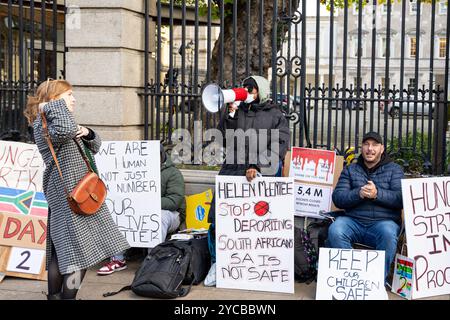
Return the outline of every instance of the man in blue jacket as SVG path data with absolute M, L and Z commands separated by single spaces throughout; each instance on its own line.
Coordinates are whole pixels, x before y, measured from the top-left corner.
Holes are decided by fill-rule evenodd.
M 401 180 L 404 175 L 401 166 L 393 162 L 386 153 L 381 136 L 375 132 L 368 132 L 363 136 L 361 153 L 357 162 L 344 168 L 332 196 L 334 204 L 339 208 L 345 210 L 345 215 L 338 217 L 334 223 L 329 227 L 328 243 L 331 248 L 344 248 L 351 249 L 353 243 L 360 243 L 385 251 L 385 278 L 387 279 L 391 264 L 396 254 L 397 242 L 401 224 L 402 195 L 401 190 Z

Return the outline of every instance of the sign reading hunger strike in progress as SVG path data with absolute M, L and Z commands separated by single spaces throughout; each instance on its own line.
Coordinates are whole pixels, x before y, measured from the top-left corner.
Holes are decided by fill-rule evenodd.
M 101 178 L 105 183 L 108 190 L 106 202 L 114 220 L 132 247 L 153 247 L 162 242 L 161 235 L 161 201 L 160 178 L 160 141 L 107 141 L 102 143 L 102 147 L 96 156 L 96 162 Z
M 314 149 L 309 148 L 293 147 L 290 168 L 290 176 L 295 178 L 295 180 L 299 180 L 303 182 L 316 183 L 320 183 L 329 185 L 333 184 L 335 165 L 335 161 L 336 155 L 334 151 Z
M 37 191 L 42 192 L 42 180 L 43 172 L 45 167 L 41 156 L 35 144 L 30 144 L 17 142 L 3 141 L 0 140 L 0 187 Z
M 294 186 L 292 178 L 273 178 L 257 177 L 252 182 L 248 182 L 245 177 L 229 176 L 216 176 L 216 279 L 217 287 L 226 288 L 294 293 L 294 221 Z
M 404 219 L 408 248 L 408 257 L 414 259 L 413 286 L 412 299 L 446 294 L 450 294 L 450 177 L 436 177 L 434 178 L 402 179 L 402 192 L 404 211 Z
M 319 248 L 319 263 L 316 292 L 316 300 L 387 300 L 387 295 L 384 284 L 384 271 L 385 251 L 345 249 Z

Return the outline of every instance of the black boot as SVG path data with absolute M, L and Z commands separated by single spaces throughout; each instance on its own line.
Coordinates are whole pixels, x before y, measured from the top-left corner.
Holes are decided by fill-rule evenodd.
M 47 298 L 47 300 L 62 300 L 61 295 L 61 293 L 57 293 L 55 294 L 46 294 Z

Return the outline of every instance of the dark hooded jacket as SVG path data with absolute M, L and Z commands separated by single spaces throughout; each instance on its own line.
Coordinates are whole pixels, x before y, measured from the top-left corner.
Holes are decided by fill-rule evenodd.
M 161 165 L 161 207 L 163 210 L 176 211 L 180 213 L 180 223 L 183 223 L 185 220 L 185 188 L 184 179 L 182 173 L 176 168 L 171 159 L 168 155 L 164 153 L 164 157 L 163 161 Z
M 345 209 L 346 215 L 361 221 L 373 221 L 391 219 L 401 225 L 401 209 L 403 208 L 401 186 L 401 180 L 404 176 L 401 166 L 393 162 L 386 153 L 383 153 L 379 163 L 374 167 L 370 169 L 366 167 L 362 155 L 359 156 L 357 163 L 352 164 L 344 168 L 332 195 L 333 202 L 339 209 Z M 373 200 L 369 199 L 361 199 L 359 193 L 361 187 L 367 184 L 370 179 L 377 187 L 377 198 Z
M 254 167 L 264 175 L 269 176 L 275 175 L 274 168 L 278 168 L 278 164 L 283 162 L 286 153 L 290 146 L 290 133 L 288 121 L 277 105 L 269 101 L 270 90 L 269 90 L 268 81 L 261 77 L 256 76 L 252 76 L 258 85 L 259 99 L 249 104 L 242 102 L 239 106 L 233 118 L 226 111 L 221 109 L 221 116 L 219 127 L 225 139 L 224 145 L 227 147 L 227 156 L 229 156 L 229 150 L 234 150 L 234 157 L 227 157 L 218 175 L 244 175 L 248 168 Z M 239 132 L 250 134 L 254 128 L 254 139 L 246 137 L 245 144 L 240 143 L 238 139 L 227 139 L 226 129 L 233 129 L 228 132 L 236 134 Z M 274 129 L 277 129 L 279 133 L 277 142 L 273 141 L 278 145 L 278 153 L 271 147 Z M 274 159 L 277 162 L 271 167 L 270 161 Z M 258 149 L 253 149 L 256 145 Z M 273 157 L 270 152 L 274 152 Z M 242 156 L 242 160 L 237 158 Z

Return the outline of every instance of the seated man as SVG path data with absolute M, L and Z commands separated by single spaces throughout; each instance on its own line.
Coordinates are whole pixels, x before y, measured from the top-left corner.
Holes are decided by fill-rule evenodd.
M 161 156 L 161 220 L 162 242 L 166 240 L 167 235 L 176 231 L 181 225 L 181 229 L 185 229 L 185 188 L 183 175 L 181 173 L 174 165 L 171 159 L 166 153 L 163 146 L 160 146 Z M 96 272 L 100 275 L 108 275 L 114 273 L 112 272 L 123 270 L 127 268 L 123 253 L 110 258 L 112 259 Z
M 362 150 L 357 162 L 344 168 L 332 196 L 334 204 L 341 209 L 345 209 L 345 215 L 339 217 L 331 225 L 328 232 L 328 245 L 333 248 L 352 248 L 352 244 L 357 242 L 385 251 L 385 279 L 387 279 L 391 264 L 396 254 L 397 242 L 401 224 L 402 195 L 401 188 L 401 180 L 404 176 L 402 168 L 397 164 L 393 163 L 385 151 L 381 136 L 375 132 L 369 132 L 364 135 L 362 141 Z

